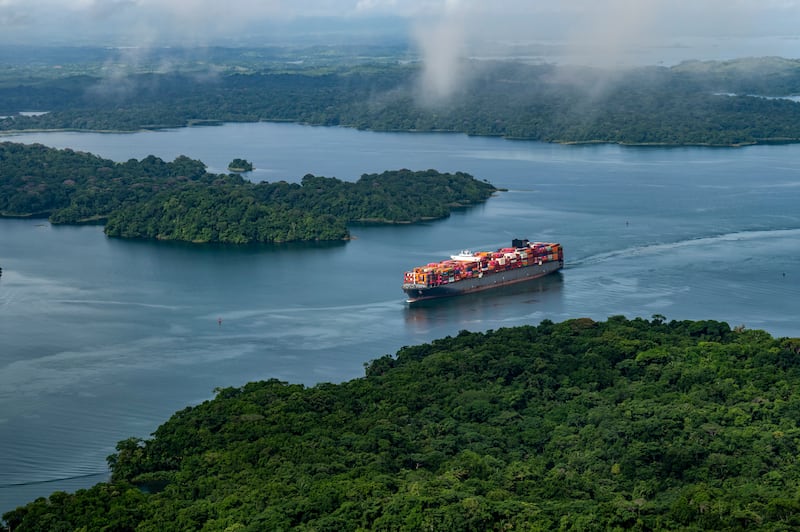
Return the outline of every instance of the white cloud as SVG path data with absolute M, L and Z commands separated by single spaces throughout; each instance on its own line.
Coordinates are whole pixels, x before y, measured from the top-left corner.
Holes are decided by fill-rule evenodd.
M 445 5 L 443 11 L 435 19 L 420 21 L 415 28 L 414 37 L 421 54 L 425 58 L 422 75 L 422 89 L 421 94 L 425 95 L 434 102 L 450 96 L 461 80 L 461 73 L 460 68 L 465 50 L 466 40 L 466 14 L 459 10 L 458 2 L 454 0 Z
M 491 2 L 472 0 L 441 0 L 437 2 L 412 2 L 419 8 L 426 6 L 416 17 L 415 42 L 425 58 L 424 94 L 440 97 L 450 94 L 462 82 L 460 68 L 465 55 L 490 55 L 501 49 L 498 45 L 546 43 L 559 47 L 557 62 L 577 62 L 599 66 L 666 63 L 674 63 L 687 59 L 723 59 L 748 55 L 779 55 L 794 57 L 800 56 L 800 41 L 776 38 L 780 36 L 794 36 L 800 25 L 800 0 L 570 0 L 566 1 L 502 0 Z M 387 2 L 379 0 L 362 0 L 371 4 Z M 552 55 L 543 59 L 554 60 Z

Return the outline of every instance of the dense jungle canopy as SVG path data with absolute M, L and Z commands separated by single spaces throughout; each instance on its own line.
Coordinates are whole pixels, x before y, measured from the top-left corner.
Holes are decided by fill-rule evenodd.
M 800 95 L 800 60 L 776 58 L 755 58 L 726 61 L 686 62 L 678 65 L 609 69 L 524 62 L 519 60 L 462 60 L 451 91 L 442 96 L 424 83 L 426 67 L 402 49 L 350 50 L 342 56 L 340 49 L 323 47 L 291 51 L 269 48 L 265 49 L 152 50 L 150 60 L 133 62 L 119 51 L 79 50 L 34 54 L 29 63 L 12 63 L 0 73 L 0 130 L 63 129 L 123 131 L 224 122 L 283 121 L 387 131 L 444 131 L 562 143 L 595 142 L 654 145 L 704 145 L 727 146 L 769 142 L 800 141 L 800 103 L 785 97 Z M 19 111 L 47 111 L 43 114 L 23 115 Z
M 784 530 L 800 528 L 800 474 L 798 470 L 800 402 L 800 339 L 774 338 L 764 332 L 713 321 L 668 321 L 657 314 L 651 321 L 614 316 L 603 322 L 581 319 L 473 333 L 467 331 L 427 344 L 406 347 L 365 364 L 366 376 L 339 384 L 322 383 L 311 387 L 272 380 L 217 390 L 216 398 L 178 412 L 145 441 L 133 438 L 120 442 L 111 458 L 112 481 L 72 494 L 56 493 L 3 515 L 10 530 L 329 530 Z
M 0 144 L 0 216 L 48 216 L 52 223 L 106 222 L 105 234 L 116 237 L 241 244 L 348 239 L 350 222 L 407 223 L 449 216 L 452 209 L 483 202 L 498 189 L 465 173 L 441 173 L 435 170 L 418 171 L 402 170 L 363 175 L 356 183 L 306 174 L 299 184 L 282 181 L 253 183 L 236 174 L 209 174 L 202 162 L 182 156 L 169 163 L 154 156 L 118 163 L 86 153 L 5 142 Z

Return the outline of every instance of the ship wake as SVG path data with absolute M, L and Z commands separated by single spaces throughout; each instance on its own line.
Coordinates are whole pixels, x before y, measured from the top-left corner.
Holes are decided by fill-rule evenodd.
M 795 239 L 800 236 L 800 228 L 790 229 L 760 230 L 754 231 L 741 231 L 688 239 L 667 243 L 659 243 L 634 246 L 596 254 L 570 261 L 566 264 L 566 268 L 580 268 L 632 256 L 660 255 L 672 251 L 697 248 L 705 248 L 715 244 L 734 242 L 750 243 L 751 242 L 784 239 Z

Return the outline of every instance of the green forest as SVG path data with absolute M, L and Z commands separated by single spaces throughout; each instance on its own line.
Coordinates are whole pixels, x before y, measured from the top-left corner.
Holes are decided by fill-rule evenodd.
M 105 55 L 105 63 L 86 50 L 87 63 L 58 63 L 59 70 L 14 65 L 0 76 L 0 130 L 132 130 L 230 122 L 283 121 L 384 131 L 444 131 L 561 143 L 603 142 L 642 145 L 705 145 L 728 146 L 770 142 L 800 142 L 800 103 L 779 97 L 800 94 L 800 60 L 769 58 L 683 63 L 670 67 L 656 66 L 611 70 L 589 67 L 571 67 L 515 61 L 464 60 L 459 66 L 463 77 L 449 97 L 433 102 L 421 81 L 425 66 L 421 62 L 407 59 L 407 50 L 387 51 L 388 57 L 342 58 L 333 50 L 311 49 L 280 53 L 270 49 L 210 50 L 206 62 L 170 57 L 176 66 L 166 73 L 155 67 L 125 68 L 123 58 Z M 99 65 L 120 64 L 111 77 Z M 25 110 L 48 111 L 35 116 L 17 114 Z M 329 56 L 339 60 L 323 62 Z
M 452 210 L 485 201 L 498 189 L 465 173 L 441 173 L 435 170 L 418 171 L 402 170 L 362 175 L 356 183 L 307 174 L 299 184 L 282 181 L 253 183 L 236 174 L 209 174 L 204 163 L 181 156 L 169 163 L 153 156 L 119 163 L 81 152 L 5 142 L 0 144 L 0 216 L 48 216 L 51 222 L 66 224 L 104 222 L 106 235 L 114 237 L 240 244 L 348 239 L 350 235 L 347 224 L 352 222 L 405 223 L 447 217 Z
M 365 364 L 365 376 L 339 384 L 322 383 L 311 387 L 272 380 L 216 390 L 216 398 L 176 413 L 147 440 L 124 439 L 108 459 L 112 480 L 72 494 L 59 492 L 3 514 L 8 531 L 104 530 L 131 531 L 194 530 L 416 530 L 796 530 L 800 525 L 800 427 L 800 339 L 774 338 L 765 332 L 714 321 L 670 321 L 657 314 L 651 320 L 615 316 L 602 323 L 586 318 L 473 333 L 466 331 L 422 345 L 408 346 Z

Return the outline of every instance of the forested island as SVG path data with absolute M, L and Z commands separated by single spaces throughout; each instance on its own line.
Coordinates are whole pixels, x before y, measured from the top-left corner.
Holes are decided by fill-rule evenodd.
M 284 121 L 331 126 L 343 126 L 380 131 L 444 131 L 561 143 L 603 142 L 642 145 L 700 145 L 729 146 L 771 142 L 796 142 L 800 140 L 800 103 L 782 97 L 800 95 L 800 60 L 771 58 L 681 63 L 672 67 L 656 66 L 613 70 L 511 61 L 465 60 L 457 66 L 461 74 L 453 93 L 436 101 L 421 82 L 424 64 L 409 57 L 406 49 L 355 50 L 348 56 L 337 55 L 335 47 L 288 51 L 277 49 L 152 50 L 151 62 L 129 66 L 122 51 L 94 49 L 39 53 L 0 74 L 0 131 L 69 129 L 127 131 L 225 122 Z M 161 64 L 172 63 L 175 68 L 164 73 Z M 47 112 L 19 115 L 29 110 Z M 110 74 L 107 65 L 119 65 Z
M 235 158 L 229 163 L 228 168 L 229 171 L 239 173 L 253 171 L 254 167 L 252 163 L 246 160 L 239 158 Z
M 237 244 L 348 239 L 350 235 L 347 224 L 352 222 L 405 223 L 447 217 L 453 209 L 483 202 L 499 189 L 466 173 L 441 173 L 435 170 L 418 171 L 402 170 L 364 175 L 355 183 L 310 174 L 303 177 L 301 183 L 275 182 L 252 183 L 235 174 L 210 174 L 202 162 L 181 156 L 168 163 L 154 156 L 118 163 L 87 153 L 6 142 L 0 144 L 0 162 L 4 171 L 0 183 L 0 217 L 48 217 L 53 224 L 105 223 L 105 233 L 113 237 L 173 240 L 202 243 L 215 242 Z
M 650 320 L 613 316 L 603 323 L 584 318 L 475 333 L 466 331 L 366 363 L 366 376 L 340 384 L 298 385 L 273 380 L 218 390 L 214 399 L 178 412 L 145 441 L 133 438 L 119 442 L 109 461 L 113 479 L 73 494 L 56 493 L 4 514 L 6 528 L 18 532 L 33 530 L 408 530 L 787 530 L 800 528 L 800 473 L 795 465 L 800 448 L 800 395 L 795 384 L 800 376 L 800 339 L 775 339 L 765 332 L 714 321 L 668 321 L 657 314 Z

